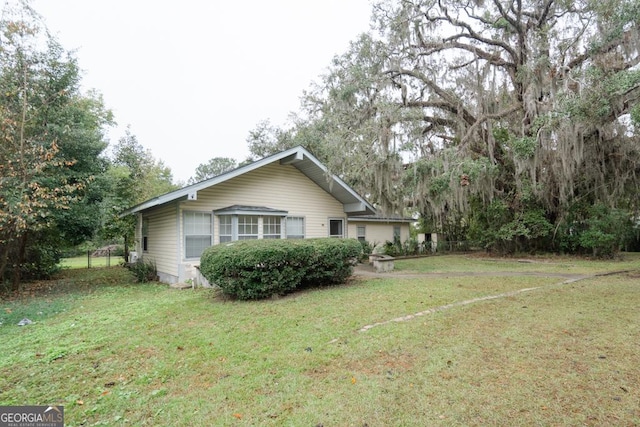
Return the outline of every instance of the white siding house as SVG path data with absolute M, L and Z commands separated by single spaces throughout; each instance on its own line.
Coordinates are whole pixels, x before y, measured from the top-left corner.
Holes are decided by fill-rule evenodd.
M 361 222 L 352 222 L 355 217 L 375 215 L 375 209 L 344 182 L 334 175 L 303 147 L 295 147 L 218 176 L 149 200 L 129 209 L 125 214 L 137 214 L 136 249 L 139 258 L 155 262 L 161 281 L 168 283 L 181 282 L 195 277 L 201 254 L 206 247 L 231 240 L 274 238 L 358 237 L 356 226 Z M 402 240 L 408 239 L 408 224 L 399 220 L 375 221 L 362 217 L 371 241 L 393 240 L 394 232 L 399 232 Z

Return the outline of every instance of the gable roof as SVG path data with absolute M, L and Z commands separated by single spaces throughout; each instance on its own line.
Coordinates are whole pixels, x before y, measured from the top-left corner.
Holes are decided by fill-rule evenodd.
M 301 146 L 297 146 L 219 175 L 214 177 L 156 197 L 141 203 L 124 211 L 122 215 L 135 213 L 178 200 L 184 200 L 197 198 L 197 192 L 224 182 L 272 163 L 277 162 L 284 165 L 292 165 L 316 184 L 344 205 L 345 212 L 349 215 L 370 215 L 376 213 L 375 208 L 359 195 L 348 185 L 338 177 L 330 173 L 328 169 L 314 156 L 307 150 Z

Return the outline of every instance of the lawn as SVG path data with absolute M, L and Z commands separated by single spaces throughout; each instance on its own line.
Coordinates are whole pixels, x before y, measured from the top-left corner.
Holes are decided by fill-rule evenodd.
M 589 274 L 631 270 L 621 274 L 603 275 L 571 283 L 546 275 L 408 277 L 355 278 L 344 286 L 311 290 L 261 302 L 230 301 L 212 290 L 175 290 L 159 284 L 134 285 L 124 268 L 65 270 L 59 279 L 25 289 L 24 295 L 1 301 L 0 405 L 64 404 L 66 425 L 281 426 L 340 426 L 621 425 L 640 425 L 640 256 L 632 259 L 593 265 L 584 260 L 565 258 L 529 264 L 463 256 L 434 257 L 396 262 L 400 272 L 455 271 L 489 271 L 486 263 L 494 263 L 497 271 L 535 272 L 542 263 L 547 269 Z M 459 306 L 462 301 L 511 292 L 509 296 Z M 389 320 L 449 305 L 449 309 L 437 310 L 401 322 Z M 15 324 L 25 316 L 36 322 L 20 328 Z M 379 325 L 360 333 L 364 325 Z M 519 294 L 513 291 L 536 288 Z
M 613 269 L 620 271 L 637 269 L 640 265 L 640 252 L 634 253 L 622 253 L 617 259 L 613 261 L 552 255 L 527 256 L 514 258 L 497 257 L 483 253 L 473 253 L 466 255 L 441 255 L 429 257 L 427 262 L 422 258 L 407 259 L 396 263 L 396 270 L 405 273 L 439 273 L 462 272 L 535 272 L 577 274 L 596 274 L 609 272 Z
M 89 268 L 89 266 L 92 268 L 112 266 L 116 266 L 124 261 L 124 257 L 120 256 L 102 257 L 97 257 L 77 256 L 79 257 L 65 258 L 61 259 L 60 266 L 63 268 Z

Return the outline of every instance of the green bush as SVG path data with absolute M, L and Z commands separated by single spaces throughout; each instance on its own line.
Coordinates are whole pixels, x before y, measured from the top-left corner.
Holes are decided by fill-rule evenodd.
M 33 280 L 48 279 L 60 270 L 59 264 L 61 256 L 60 245 L 60 241 L 57 235 L 49 230 L 42 230 L 28 234 L 28 242 L 38 242 L 38 244 L 27 243 L 24 255 L 20 255 L 19 245 L 15 244 L 7 244 L 6 253 L 9 260 L 20 260 L 20 262 L 9 262 L 4 273 L 4 277 L 0 277 L 0 284 L 7 283 L 14 281 L 14 286 L 19 286 L 19 282 L 25 282 Z
M 362 252 L 361 259 L 367 259 L 373 252 L 373 250 L 376 245 L 377 244 L 366 241 L 360 241 L 362 248 Z
M 312 256 L 308 259 L 308 263 L 305 267 L 306 273 L 301 284 L 303 287 L 316 286 L 322 286 L 341 283 L 352 274 L 354 260 L 358 260 L 362 255 L 362 245 L 357 239 L 344 239 L 327 238 L 323 239 L 307 239 L 305 245 L 309 245 L 312 249 Z
M 362 252 L 362 245 L 356 239 L 303 239 L 301 240 L 248 240 L 221 244 L 209 248 L 201 255 L 200 271 L 209 282 L 220 286 L 225 294 L 244 300 L 266 298 L 276 295 L 282 295 L 307 286 L 319 286 L 342 282 L 352 273 L 352 260 L 358 258 Z
M 628 216 L 622 211 L 615 209 L 610 209 L 603 205 L 599 204 L 589 208 L 589 216 L 584 222 L 585 228 L 580 234 L 578 241 L 583 248 L 591 252 L 592 256 L 600 258 L 612 258 L 618 251 L 624 241 L 627 233 L 630 228 L 630 222 Z
M 397 240 L 394 242 L 386 241 L 382 247 L 382 253 L 391 257 L 408 256 L 417 255 L 423 252 L 423 247 L 416 238 L 411 237 L 403 242 Z
M 139 259 L 135 262 L 126 264 L 127 268 L 134 274 L 136 282 L 139 283 L 144 283 L 156 281 L 158 276 L 157 273 L 157 268 L 155 262 L 151 261 L 146 261 L 142 259 Z
M 575 204 L 571 209 L 566 217 L 559 225 L 557 245 L 561 251 L 571 253 L 578 253 L 592 256 L 598 258 L 609 258 L 614 257 L 624 245 L 633 242 L 634 226 L 631 215 L 627 212 L 617 209 L 613 209 L 601 204 L 592 205 L 582 204 Z

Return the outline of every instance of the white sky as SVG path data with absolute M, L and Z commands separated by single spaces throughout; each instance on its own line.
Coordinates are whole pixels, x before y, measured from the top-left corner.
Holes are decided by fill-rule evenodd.
M 154 0 L 33 0 L 32 5 L 44 18 L 49 29 L 67 50 L 75 50 L 83 75 L 83 89 L 92 88 L 103 94 L 106 106 L 114 112 L 118 126 L 109 132 L 110 141 L 115 144 L 128 124 L 141 144 L 172 169 L 174 180 L 186 181 L 194 172 L 196 167 L 214 157 L 230 157 L 242 162 L 249 154 L 246 141 L 248 134 L 260 121 L 269 119 L 273 125 L 284 125 L 290 112 L 297 111 L 302 92 L 326 70 L 334 56 L 345 52 L 357 35 L 369 29 L 371 6 L 369 0 L 212 0 Z

